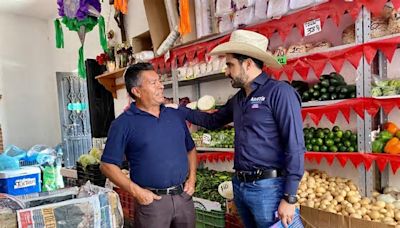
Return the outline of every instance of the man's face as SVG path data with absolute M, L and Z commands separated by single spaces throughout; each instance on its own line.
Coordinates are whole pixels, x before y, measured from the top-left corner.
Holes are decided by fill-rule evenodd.
M 133 91 L 138 100 L 147 105 L 152 105 L 156 106 L 161 105 L 164 101 L 164 95 L 163 93 L 164 87 L 160 80 L 159 76 L 155 71 L 151 70 L 146 70 L 148 71 L 142 71 L 140 77 L 140 85 L 137 87 L 132 88 Z
M 244 66 L 243 68 L 243 63 L 248 60 L 246 60 L 242 63 L 241 63 L 235 58 L 234 58 L 232 54 L 226 54 L 226 63 L 227 67 L 225 73 L 225 75 L 231 79 L 231 84 L 233 88 L 244 88 L 244 86 L 247 82 L 248 81 L 248 77 L 246 74 Z

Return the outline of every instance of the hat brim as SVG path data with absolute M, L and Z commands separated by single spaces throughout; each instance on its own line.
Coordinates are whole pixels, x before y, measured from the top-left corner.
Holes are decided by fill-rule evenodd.
M 240 54 L 248 56 L 259 60 L 263 62 L 268 67 L 278 69 L 282 68 L 282 66 L 276 59 L 273 55 L 254 46 L 243 42 L 241 42 L 230 41 L 219 45 L 213 49 L 210 53 L 210 55 L 224 55 L 230 53 Z

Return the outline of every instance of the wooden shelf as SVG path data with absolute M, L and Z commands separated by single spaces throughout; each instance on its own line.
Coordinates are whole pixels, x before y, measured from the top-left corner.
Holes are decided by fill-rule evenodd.
M 103 74 L 96 77 L 95 77 L 99 82 L 101 84 L 109 91 L 111 92 L 114 98 L 117 98 L 116 90 L 123 88 L 125 85 L 124 83 L 120 84 L 116 84 L 116 79 L 122 77 L 125 70 L 125 68 L 121 68 L 113 72 L 108 72 Z

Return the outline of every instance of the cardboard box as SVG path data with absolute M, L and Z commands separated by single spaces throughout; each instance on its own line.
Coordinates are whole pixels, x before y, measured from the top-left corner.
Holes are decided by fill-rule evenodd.
M 152 42 L 149 30 L 145 32 L 132 38 L 132 45 L 133 53 L 138 53 L 142 51 L 148 51 L 148 50 L 152 51 Z
M 161 44 L 166 38 L 170 32 L 170 31 L 164 0 L 144 0 L 144 6 L 145 10 L 150 34 L 154 52 L 158 49 Z
M 316 228 L 314 227 L 323 228 L 380 228 L 394 228 L 396 226 L 359 219 L 332 213 L 316 209 L 305 206 L 301 206 L 301 215 L 303 222 L 305 228 Z

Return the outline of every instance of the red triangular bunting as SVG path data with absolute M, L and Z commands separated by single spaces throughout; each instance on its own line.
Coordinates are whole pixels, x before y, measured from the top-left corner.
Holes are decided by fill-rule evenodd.
M 343 116 L 349 124 L 350 122 L 350 107 L 348 106 L 343 106 L 345 107 L 340 107 L 339 109 Z
M 328 60 L 326 59 L 321 59 L 315 60 L 307 59 L 307 61 L 309 64 L 313 69 L 317 77 L 318 78 L 319 78 L 323 71 L 325 67 Z
M 366 45 L 362 46 L 364 47 L 364 54 L 366 59 L 368 63 L 368 64 L 372 64 L 371 63 L 373 60 L 377 52 L 377 49 L 371 45 Z
M 284 68 L 284 71 L 286 75 L 289 82 L 291 82 L 293 78 L 293 75 L 294 71 L 293 67 L 289 66 L 288 66 Z
M 321 118 L 322 118 L 323 112 L 310 113 L 310 111 L 308 114 L 311 119 L 315 124 L 315 125 L 319 125 Z
M 339 110 L 336 108 L 332 109 L 328 110 L 330 111 L 327 110 L 325 113 L 325 115 L 329 121 L 333 124 L 335 124 Z
M 383 102 L 385 103 L 381 103 L 381 107 L 383 108 L 385 114 L 387 115 L 392 111 L 395 106 L 395 104 L 390 102 Z
M 367 170 L 365 171 L 369 171 L 372 165 L 373 159 L 369 158 L 366 158 L 364 155 L 364 161 L 363 161 L 365 169 Z
M 389 62 L 390 63 L 391 63 L 397 47 L 397 44 L 386 44 L 387 45 L 383 46 L 385 44 L 383 44 L 381 45 L 380 45 L 379 49 L 383 52 Z
M 358 168 L 361 163 L 363 163 L 363 160 L 362 155 L 357 153 L 358 154 L 355 154 L 349 155 L 351 161 L 355 168 Z
M 301 112 L 302 115 L 302 119 L 304 122 L 307 116 L 307 113 L 304 111 Z
M 360 48 L 354 48 L 356 49 L 349 51 L 350 52 L 346 53 L 346 57 L 347 61 L 348 61 L 352 64 L 355 69 L 357 69 L 360 63 L 361 58 L 363 54 L 362 49 Z
M 400 7 L 400 0 L 394 0 L 390 1 L 392 2 L 395 9 L 399 9 Z
M 400 160 L 396 159 L 392 159 L 390 162 L 391 167 L 393 174 L 397 174 L 396 173 L 400 166 Z
M 315 159 L 318 165 L 320 165 L 320 164 L 322 160 L 323 156 L 315 156 Z
M 386 158 L 384 157 L 378 157 L 376 160 L 377 165 L 379 170 L 381 171 L 379 172 L 383 172 L 385 169 L 388 162 Z
M 340 72 L 341 71 L 345 60 L 344 56 L 339 56 L 338 58 L 330 59 L 330 62 L 333 67 L 334 68 L 336 72 Z
M 281 38 L 282 42 L 286 42 L 285 41 L 292 28 L 292 25 L 288 26 L 281 26 L 278 31 L 278 33 Z
M 380 16 L 380 12 L 381 13 L 383 8 L 387 1 L 388 0 L 364 0 L 360 2 L 363 2 L 364 6 L 366 6 L 374 16 Z
M 364 110 L 365 110 L 363 102 L 359 103 L 355 103 L 352 107 L 352 108 L 357 114 L 360 118 L 364 119 L 365 115 Z
M 325 161 L 326 160 L 328 165 L 331 166 L 333 163 L 335 157 L 334 154 L 327 153 L 324 157 L 325 157 Z
M 309 71 L 309 68 L 307 67 L 300 67 L 302 68 L 298 67 L 300 68 L 296 68 L 296 72 L 301 76 L 303 80 L 307 80 L 308 75 Z
M 345 168 L 346 162 L 347 164 L 348 157 L 343 154 L 338 154 L 336 157 L 343 168 L 344 166 Z

